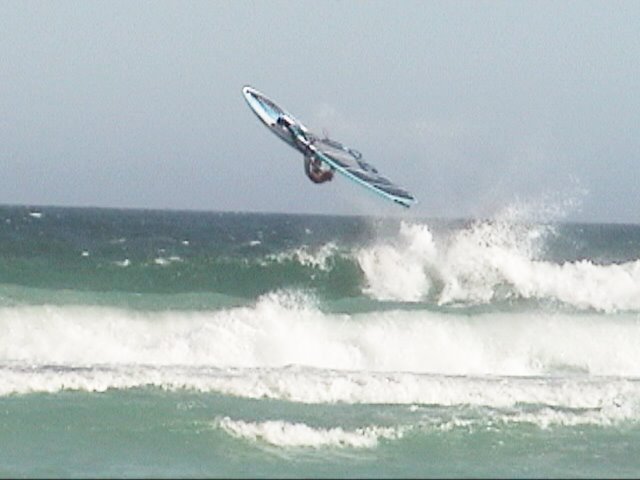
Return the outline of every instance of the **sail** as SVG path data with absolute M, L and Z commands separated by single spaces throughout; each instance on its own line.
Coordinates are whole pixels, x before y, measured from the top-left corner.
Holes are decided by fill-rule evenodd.
M 375 167 L 362 159 L 362 155 L 356 150 L 349 148 L 334 140 L 325 138 L 315 140 L 313 143 L 316 155 L 322 160 L 357 182 L 407 207 L 416 202 L 415 198 L 408 192 L 404 189 L 396 185 L 389 179 L 381 175 Z

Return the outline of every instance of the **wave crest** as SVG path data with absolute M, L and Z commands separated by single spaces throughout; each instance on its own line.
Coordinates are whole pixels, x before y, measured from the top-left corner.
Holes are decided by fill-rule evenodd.
M 588 260 L 557 263 L 540 259 L 547 238 L 556 231 L 551 225 L 523 223 L 508 217 L 474 222 L 469 226 L 437 240 L 427 225 L 402 223 L 398 235 L 393 239 L 359 250 L 355 255 L 365 278 L 364 293 L 376 299 L 414 302 L 431 300 L 440 305 L 459 304 L 484 304 L 511 299 L 530 299 L 561 302 L 579 309 L 591 309 L 607 312 L 640 310 L 640 260 L 617 264 L 600 265 Z
M 557 372 L 586 372 L 597 375 L 640 377 L 640 355 L 636 347 L 640 341 L 640 325 L 633 314 L 606 316 L 594 314 L 524 313 L 487 313 L 473 316 L 441 312 L 396 310 L 383 312 L 351 314 L 326 313 L 320 310 L 313 299 L 301 293 L 279 292 L 264 296 L 253 305 L 208 312 L 173 311 L 163 312 L 145 312 L 96 307 L 0 307 L 0 330 L 4 334 L 0 347 L 0 365 L 53 365 L 75 367 L 104 365 L 155 366 L 182 366 L 224 368 L 279 368 L 291 365 L 342 371 L 405 372 L 452 375 L 536 376 Z
M 396 428 L 373 426 L 364 427 L 353 430 L 346 430 L 340 427 L 328 428 L 315 428 L 303 423 L 294 423 L 277 420 L 273 420 L 261 422 L 247 422 L 240 420 L 233 420 L 228 417 L 217 418 L 214 423 L 215 427 L 220 428 L 232 436 L 251 441 L 261 441 L 277 447 L 302 447 L 311 448 L 332 447 L 375 448 L 380 439 L 396 439 L 402 437 L 402 431 Z

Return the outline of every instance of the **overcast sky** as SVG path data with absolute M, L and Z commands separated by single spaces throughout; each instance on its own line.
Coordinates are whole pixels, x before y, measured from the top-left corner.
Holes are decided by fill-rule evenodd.
M 0 204 L 11 204 L 355 214 L 403 214 L 407 213 L 342 178 L 318 187 L 304 177 L 301 156 L 267 131 L 250 111 L 240 89 L 248 83 L 269 96 L 312 129 L 323 131 L 362 152 L 380 171 L 415 194 L 421 202 L 406 214 L 427 217 L 486 216 L 518 202 L 573 201 L 582 206 L 570 211 L 568 219 L 640 223 L 640 2 L 541 2 L 359 2 L 353 1 L 167 2 L 32 2 L 15 0 L 0 2 Z

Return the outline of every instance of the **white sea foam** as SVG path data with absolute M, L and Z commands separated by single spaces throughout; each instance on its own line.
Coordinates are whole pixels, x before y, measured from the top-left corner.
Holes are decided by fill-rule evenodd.
M 536 410 L 524 411 L 498 409 L 481 413 L 469 410 L 462 417 L 445 412 L 436 412 L 432 409 L 415 409 L 417 419 L 410 423 L 384 427 L 374 425 L 348 430 L 341 427 L 315 428 L 303 423 L 295 423 L 279 420 L 271 420 L 259 422 L 232 419 L 228 417 L 219 417 L 214 420 L 213 427 L 220 429 L 232 436 L 253 443 L 261 443 L 281 448 L 376 448 L 381 440 L 392 441 L 400 440 L 408 434 L 414 434 L 424 431 L 476 430 L 481 429 L 496 430 L 516 424 L 530 424 L 542 429 L 558 427 L 593 426 L 608 427 L 632 420 L 637 421 L 637 416 L 631 418 L 625 410 L 618 408 L 603 408 L 588 410 L 572 410 L 544 407 Z
M 552 227 L 538 224 L 532 225 L 513 220 L 513 214 L 505 218 L 477 222 L 456 232 L 450 237 L 437 242 L 426 225 L 402 223 L 397 238 L 359 250 L 355 255 L 366 279 L 365 293 L 379 300 L 419 301 L 430 296 L 441 305 L 461 303 L 481 304 L 511 297 L 559 301 L 580 309 L 591 309 L 607 312 L 640 310 L 640 260 L 620 264 L 598 265 L 588 260 L 560 263 L 538 260 L 539 250 Z
M 356 255 L 360 266 L 369 282 L 365 292 L 378 299 L 387 300 L 418 301 L 428 294 L 432 284 L 427 270 L 437 257 L 437 251 L 431 233 L 426 225 L 410 225 L 402 222 L 399 235 L 400 239 L 396 243 L 378 245 L 360 250 Z
M 181 262 L 183 261 L 181 257 L 177 256 L 171 256 L 167 257 L 158 257 L 154 259 L 154 264 L 161 266 L 166 266 L 172 264 L 172 263 Z
M 532 312 L 528 313 L 488 313 L 474 316 L 428 311 L 391 311 L 350 315 L 324 313 L 308 298 L 301 294 L 281 293 L 263 296 L 255 305 L 210 312 L 167 311 L 147 312 L 98 307 L 46 306 L 13 306 L 0 308 L 0 363 L 19 361 L 28 364 L 91 365 L 102 364 L 207 366 L 212 367 L 272 368 L 292 365 L 333 370 L 422 373 L 453 375 L 535 376 L 567 371 L 609 376 L 640 377 L 640 319 L 634 314 L 605 315 Z
M 254 305 L 213 312 L 147 312 L 95 307 L 41 306 L 0 308 L 0 395 L 69 390 L 94 391 L 152 386 L 167 389 L 185 389 L 251 398 L 264 398 L 307 403 L 393 404 L 445 406 L 466 405 L 496 409 L 515 409 L 521 422 L 531 421 L 541 426 L 557 424 L 602 424 L 622 418 L 639 420 L 640 390 L 640 319 L 635 315 L 491 313 L 472 317 L 437 312 L 395 311 L 353 315 L 324 314 L 305 295 L 280 293 L 265 296 Z M 536 406 L 531 418 L 529 409 L 520 410 L 522 405 Z M 517 421 L 511 412 L 508 421 Z M 561 409 L 586 410 L 566 412 Z
M 267 256 L 267 260 L 281 263 L 289 261 L 295 261 L 304 266 L 316 268 L 322 270 L 327 270 L 329 266 L 329 259 L 333 257 L 338 250 L 337 244 L 330 242 L 318 248 L 314 248 L 306 246 L 301 247 L 280 253 Z
M 380 439 L 396 439 L 402 437 L 402 429 L 376 426 L 369 426 L 350 430 L 346 430 L 340 427 L 332 428 L 314 428 L 303 423 L 293 423 L 277 420 L 258 422 L 248 422 L 240 420 L 234 420 L 228 417 L 217 418 L 214 423 L 215 427 L 220 428 L 232 436 L 251 441 L 260 441 L 278 447 L 303 447 L 310 448 L 331 447 L 376 448 Z
M 310 403 L 327 403 L 342 402 L 358 404 L 406 405 L 413 418 L 412 423 L 383 427 L 371 426 L 349 430 L 342 426 L 321 429 L 283 422 L 248 422 L 226 419 L 217 425 L 229 433 L 248 440 L 257 440 L 282 447 L 300 446 L 313 447 L 334 446 L 375 447 L 379 439 L 399 439 L 412 430 L 441 430 L 495 428 L 517 424 L 530 424 L 541 428 L 585 426 L 607 426 L 640 421 L 640 383 L 636 380 L 572 378 L 503 378 L 449 377 L 407 374 L 354 373 L 279 369 L 257 370 L 253 369 L 221 370 L 199 368 L 119 367 L 110 368 L 53 368 L 0 367 L 0 395 L 37 392 L 58 392 L 63 390 L 101 392 L 111 389 L 122 389 L 154 386 L 168 390 L 189 389 L 257 399 L 264 398 Z
M 391 373 L 324 371 L 308 369 L 217 369 L 198 367 L 97 366 L 93 367 L 23 367 L 17 365 L 0 367 L 0 395 L 46 392 L 53 393 L 65 390 L 95 392 L 117 389 L 155 387 L 170 390 L 184 389 L 258 399 L 266 398 L 311 404 L 330 403 L 407 405 L 414 414 L 427 410 L 426 424 L 442 429 L 463 426 L 456 422 L 449 424 L 451 414 L 448 409 L 434 411 L 433 407 L 466 408 L 472 418 L 501 423 L 531 423 L 544 428 L 554 425 L 572 426 L 585 424 L 606 426 L 624 421 L 640 421 L 640 381 L 628 379 L 573 377 L 554 378 L 460 377 Z
M 445 415 L 434 415 L 432 411 L 425 415 L 423 419 L 404 429 L 405 433 L 411 430 L 442 431 L 449 431 L 461 429 L 471 431 L 481 429 L 494 430 L 515 425 L 528 424 L 544 430 L 559 427 L 593 426 L 598 427 L 608 427 L 640 421 L 636 404 L 633 413 L 628 409 L 612 406 L 587 410 L 581 409 L 572 410 L 564 408 L 543 407 L 526 411 L 513 409 L 509 410 L 503 410 L 499 409 L 481 412 L 467 412 L 464 417 L 454 416 L 450 418 Z

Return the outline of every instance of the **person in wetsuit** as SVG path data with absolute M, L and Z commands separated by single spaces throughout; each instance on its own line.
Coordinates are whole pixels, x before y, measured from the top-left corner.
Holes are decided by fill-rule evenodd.
M 310 147 L 313 141 L 308 139 L 304 132 L 299 128 L 286 116 L 279 116 L 276 124 L 283 126 L 290 132 L 297 147 L 304 152 L 304 165 L 305 173 L 312 182 L 318 184 L 331 181 L 333 177 L 333 173 L 332 169 L 324 168 L 322 161 L 316 157 Z
M 314 155 L 305 155 L 304 160 L 304 164 L 305 172 L 308 178 L 314 183 L 318 184 L 333 180 L 333 172 L 331 169 L 327 169 L 323 168 L 322 162 Z

